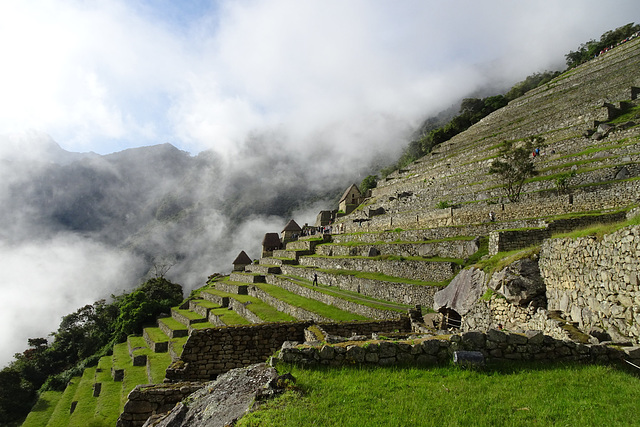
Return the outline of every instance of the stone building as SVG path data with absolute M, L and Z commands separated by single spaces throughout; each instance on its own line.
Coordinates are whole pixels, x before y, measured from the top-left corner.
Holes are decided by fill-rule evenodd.
M 234 265 L 233 271 L 244 271 L 244 268 L 252 263 L 252 261 L 245 251 L 241 251 L 240 253 L 233 262 L 233 267 Z
M 286 245 L 287 242 L 296 240 L 300 235 L 302 231 L 301 227 L 292 219 L 287 224 L 284 228 L 281 233 L 281 240 L 283 245 Z
M 324 210 L 318 214 L 316 219 L 315 226 L 317 227 L 321 227 L 326 226 L 332 223 L 332 222 L 335 218 L 336 210 L 332 211 Z
M 358 206 L 363 202 L 364 198 L 362 194 L 356 185 L 352 184 L 345 192 L 341 198 L 339 202 L 339 211 L 344 212 L 344 214 L 349 214 Z
M 261 258 L 272 256 L 274 250 L 278 250 L 282 248 L 282 243 L 278 234 L 279 233 L 266 233 L 263 239 L 262 244 L 262 253 Z

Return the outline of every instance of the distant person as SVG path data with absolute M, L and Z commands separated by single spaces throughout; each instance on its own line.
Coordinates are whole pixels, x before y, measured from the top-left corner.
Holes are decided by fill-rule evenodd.
M 490 222 L 494 222 L 495 220 L 495 214 L 492 210 L 489 214 L 489 216 Z
M 317 286 L 318 284 L 318 278 L 317 273 L 314 273 L 313 286 Z

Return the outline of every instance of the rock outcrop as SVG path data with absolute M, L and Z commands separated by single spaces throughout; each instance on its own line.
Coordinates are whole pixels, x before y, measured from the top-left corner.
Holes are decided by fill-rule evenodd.
M 434 298 L 434 304 L 433 308 L 437 311 L 441 311 L 441 309 L 445 308 L 453 310 L 460 315 L 466 314 L 487 289 L 486 284 L 486 276 L 483 271 L 475 268 L 469 268 L 461 271 L 451 282 L 447 287 L 435 293 Z
M 152 417 L 145 423 L 145 427 L 210 427 L 231 425 L 249 411 L 256 400 L 275 394 L 280 389 L 282 381 L 278 381 L 279 376 L 275 369 L 262 363 L 239 369 L 232 370 L 222 375 L 216 380 L 211 382 L 179 403 L 169 412 L 163 415 Z
M 546 288 L 543 280 L 541 276 L 537 261 L 532 259 L 521 259 L 509 265 L 502 270 L 492 275 L 488 285 L 492 289 L 504 296 L 509 303 L 524 306 L 528 304 L 535 298 L 540 297 L 544 297 Z

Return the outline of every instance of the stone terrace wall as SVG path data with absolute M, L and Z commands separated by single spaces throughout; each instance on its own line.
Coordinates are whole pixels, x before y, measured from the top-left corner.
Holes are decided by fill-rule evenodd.
M 202 387 L 202 384 L 198 382 L 183 382 L 185 383 L 149 385 L 138 385 L 129 393 L 127 401 L 116 425 L 118 427 L 138 427 L 143 425 L 150 416 L 157 413 L 162 413 L 171 410 L 177 403 Z
M 465 258 L 474 254 L 479 248 L 478 242 L 474 240 L 453 240 L 449 241 L 426 243 L 383 243 L 356 245 L 351 246 L 330 244 L 323 245 L 316 247 L 316 254 L 324 256 L 368 256 L 371 248 L 375 248 L 381 255 L 390 254 L 402 256 L 415 256 L 430 257 L 434 256 L 454 258 Z
M 349 312 L 358 314 L 373 319 L 393 319 L 404 315 L 405 313 L 371 307 L 321 292 L 315 290 L 307 287 L 298 285 L 286 279 L 276 276 L 267 276 L 267 283 L 275 285 L 295 294 L 321 302 Z
M 547 310 L 531 305 L 524 307 L 509 303 L 505 298 L 494 294 L 489 301 L 477 301 L 471 310 L 463 316 L 461 328 L 464 331 L 487 331 L 498 328 L 501 324 L 506 330 L 541 330 L 544 334 L 560 340 L 570 339 L 568 332 L 562 328 L 556 320 L 549 319 Z
M 303 257 L 299 260 L 301 265 L 329 269 L 335 269 L 370 272 L 380 273 L 394 277 L 410 277 L 416 280 L 439 282 L 449 279 L 455 274 L 457 268 L 457 264 L 450 262 L 439 262 L 404 260 L 379 260 L 363 258 L 334 258 L 312 257 Z
M 312 280 L 315 272 L 318 276 L 319 283 L 336 287 L 354 292 L 357 292 L 370 297 L 404 304 L 415 305 L 420 304 L 427 307 L 433 306 L 433 295 L 441 288 L 432 286 L 408 284 L 409 283 L 391 282 L 363 278 L 347 275 L 335 275 L 318 271 L 314 269 L 309 269 L 292 266 L 283 266 L 282 270 L 284 274 L 302 277 L 308 280 Z
M 529 246 L 541 244 L 546 239 L 551 238 L 551 231 L 548 229 L 534 229 L 530 230 L 521 230 L 499 231 L 490 233 L 489 238 L 489 255 L 493 256 L 502 251 L 508 251 L 527 247 Z
M 614 336 L 628 337 L 637 342 L 640 338 L 640 226 L 628 227 L 606 236 L 600 241 L 593 237 L 573 239 L 556 239 L 548 240 L 542 245 L 539 262 L 541 274 L 547 286 L 548 310 L 559 310 L 585 330 L 592 328 L 602 328 Z
M 181 358 L 167 369 L 166 378 L 172 381 L 208 381 L 216 378 L 216 376 L 231 369 L 247 366 L 256 363 L 263 362 L 280 348 L 285 341 L 305 342 L 304 330 L 314 324 L 313 320 L 308 322 L 270 323 L 248 326 L 238 326 L 193 330 L 184 346 Z M 386 332 L 396 331 L 410 332 L 411 328 L 408 318 L 404 319 L 368 322 L 319 323 L 318 325 L 327 332 L 338 335 L 369 334 L 373 331 Z
M 592 225 L 602 223 L 608 223 L 622 221 L 626 219 L 626 212 L 615 212 L 617 213 L 598 215 L 592 215 L 575 218 L 563 219 L 553 221 L 545 228 L 526 230 L 503 230 L 490 233 L 489 238 L 489 254 L 494 255 L 501 251 L 507 251 L 524 248 L 529 246 L 541 244 L 546 239 L 550 238 L 552 234 L 567 232 Z
M 399 364 L 428 366 L 450 361 L 454 351 L 463 350 L 481 351 L 487 359 L 492 361 L 515 360 L 546 360 L 607 362 L 625 357 L 625 352 L 602 345 L 585 345 L 566 340 L 557 340 L 538 331 L 529 331 L 522 334 L 504 332 L 490 329 L 486 334 L 481 332 L 467 332 L 460 334 L 412 340 L 404 342 L 376 341 L 361 343 L 354 342 L 334 345 L 310 346 L 306 345 L 294 347 L 283 348 L 278 357 L 285 362 L 309 365 L 324 365 L 335 366 L 357 364 L 386 366 Z M 640 351 L 633 349 L 629 355 L 640 358 Z

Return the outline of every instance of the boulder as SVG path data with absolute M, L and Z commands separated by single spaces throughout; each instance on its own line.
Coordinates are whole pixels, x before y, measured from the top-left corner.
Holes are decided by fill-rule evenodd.
M 263 363 L 259 363 L 245 368 L 235 369 L 224 374 L 189 396 L 182 402 L 176 405 L 170 412 L 160 417 L 154 417 L 148 420 L 145 426 L 170 427 L 207 427 L 232 425 L 246 413 L 250 410 L 255 401 L 259 401 L 275 393 L 278 389 L 282 389 L 291 378 L 279 377 L 276 370 Z
M 448 308 L 453 310 L 462 315 L 466 314 L 473 306 L 486 290 L 485 280 L 486 276 L 483 271 L 475 268 L 471 268 L 460 271 L 447 287 L 439 291 L 434 294 L 434 304 L 433 308 L 438 312 L 443 308 Z
M 531 302 L 536 297 L 545 295 L 546 289 L 544 282 L 541 276 L 537 261 L 529 259 L 522 259 L 511 264 L 492 276 L 488 286 L 505 297 L 511 304 L 525 306 Z

